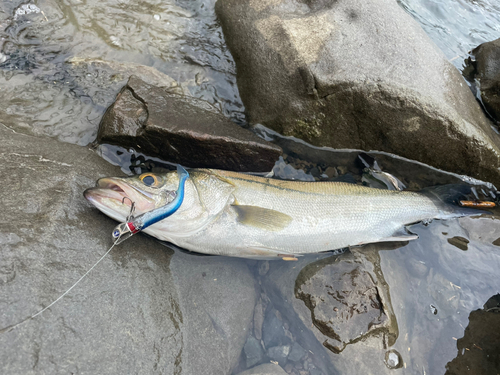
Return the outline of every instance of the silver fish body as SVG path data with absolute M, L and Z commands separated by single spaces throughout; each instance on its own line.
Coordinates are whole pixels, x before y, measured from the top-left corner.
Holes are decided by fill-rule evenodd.
M 432 219 L 444 219 L 461 216 L 480 211 L 468 211 L 445 203 L 431 191 L 427 193 L 381 190 L 347 183 L 284 181 L 219 170 L 193 169 L 185 185 L 185 195 L 183 203 L 175 214 L 149 227 L 145 232 L 161 240 L 165 240 L 185 249 L 201 253 L 253 258 L 262 258 L 313 253 L 376 242 L 413 240 L 418 237 L 405 231 L 405 225 Z M 179 176 L 174 172 L 161 175 L 149 173 L 130 178 L 108 178 L 99 180 L 96 188 L 86 189 L 84 196 L 107 215 L 124 222 L 130 207 L 122 203 L 123 197 L 135 202 L 138 213 L 145 212 L 165 204 L 170 191 L 176 191 Z

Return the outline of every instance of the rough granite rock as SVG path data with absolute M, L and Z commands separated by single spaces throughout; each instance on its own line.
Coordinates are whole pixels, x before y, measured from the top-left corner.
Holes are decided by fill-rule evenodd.
M 296 280 L 295 291 L 296 297 L 304 302 L 310 311 L 313 324 L 326 337 L 322 344 L 335 353 L 341 353 L 348 344 L 353 343 L 374 332 L 386 329 L 388 318 L 377 285 L 373 280 L 370 274 L 361 263 L 341 257 L 327 259 L 323 261 L 313 263 L 303 268 Z
M 190 167 L 207 167 L 248 172 L 270 171 L 282 152 L 281 148 L 261 139 L 248 130 L 242 128 L 229 120 L 207 102 L 200 99 L 177 94 L 159 87 L 150 85 L 136 77 L 132 76 L 117 98 L 114 104 L 108 109 L 101 122 L 97 139 L 98 143 L 110 143 L 134 148 L 150 156 L 154 156 Z
M 500 183 L 500 140 L 458 71 L 447 60 L 415 21 L 392 0 L 325 0 L 321 1 L 299 0 L 217 0 L 216 11 L 223 27 L 226 40 L 236 62 L 239 92 L 246 108 L 251 124 L 261 123 L 285 135 L 293 135 L 318 146 L 386 151 L 426 163 L 442 169 Z
M 270 363 L 268 364 L 263 364 L 242 372 L 237 375 L 286 375 L 287 373 L 280 366 L 275 364 Z
M 467 77 L 470 81 L 479 80 L 482 101 L 487 111 L 496 121 L 500 121 L 500 38 L 493 41 L 484 43 L 473 49 L 471 53 L 474 57 L 475 61 L 466 60 L 466 62 L 472 70 L 468 72 Z
M 20 325 L 14 329 L 0 332 L 0 360 L 3 374 L 37 374 L 76 373 L 83 374 L 148 373 L 229 375 L 239 358 L 251 324 L 255 299 L 254 279 L 243 261 L 216 257 L 199 257 L 176 252 L 143 235 L 137 235 L 116 248 L 76 287 L 64 298 L 41 315 Z M 66 290 L 99 259 L 111 245 L 110 233 L 117 223 L 95 210 L 82 196 L 84 189 L 95 184 L 97 178 L 122 173 L 87 148 L 16 133 L 1 127 L 2 151 L 0 155 L 3 220 L 0 232 L 0 330 L 25 319 L 53 301 Z
M 263 289 L 287 322 L 296 341 L 302 345 L 307 344 L 307 348 L 315 366 L 325 374 L 351 373 L 354 367 L 358 373 L 385 374 L 388 370 L 383 361 L 386 348 L 392 346 L 398 336 L 398 329 L 389 294 L 379 267 L 379 257 L 367 246 L 363 251 L 363 255 L 354 256 L 348 252 L 338 257 L 305 257 L 291 265 L 281 262 L 271 262 L 269 273 L 262 278 Z

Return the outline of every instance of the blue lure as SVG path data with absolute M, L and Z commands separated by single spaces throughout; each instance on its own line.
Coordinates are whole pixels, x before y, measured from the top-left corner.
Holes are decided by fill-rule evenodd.
M 174 214 L 180 207 L 183 201 L 185 192 L 185 182 L 189 176 L 189 173 L 181 166 L 177 164 L 177 171 L 179 178 L 179 183 L 177 191 L 175 193 L 175 198 L 166 205 L 144 213 L 136 217 L 132 217 L 133 207 L 132 203 L 131 213 L 124 223 L 119 224 L 113 231 L 112 236 L 115 241 L 115 244 L 119 244 L 129 238 L 133 235 L 162 220 Z

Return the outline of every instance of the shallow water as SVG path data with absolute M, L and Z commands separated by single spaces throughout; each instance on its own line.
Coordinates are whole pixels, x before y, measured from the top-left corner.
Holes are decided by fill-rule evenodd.
M 101 117 L 125 82 L 124 78 L 106 74 L 106 69 L 88 69 L 71 64 L 72 59 L 98 59 L 128 64 L 132 63 L 151 66 L 173 78 L 184 90 L 213 104 L 237 122 L 243 121 L 243 107 L 236 87 L 234 62 L 226 46 L 213 9 L 214 0 L 180 1 L 142 1 L 135 6 L 120 0 L 94 1 L 38 1 L 34 3 L 40 11 L 16 16 L 24 1 L 0 1 L 0 51 L 5 61 L 0 66 L 0 121 L 10 128 L 31 133 L 56 137 L 63 141 L 85 145 L 94 140 Z
M 500 216 L 496 210 L 494 216 L 447 221 L 436 221 L 427 226 L 421 224 L 411 227 L 421 239 L 395 248 L 386 244 L 363 248 L 329 258 L 329 254 L 308 257 L 296 263 L 247 261 L 262 290 L 260 305 L 279 315 L 287 333 L 304 348 L 314 353 L 292 364 L 291 373 L 306 371 L 311 374 L 358 374 L 364 367 L 389 371 L 384 361 L 389 350 L 395 350 L 401 357 L 402 374 L 445 374 L 447 363 L 457 357 L 457 341 L 463 337 L 472 311 L 482 308 L 489 298 L 500 292 Z M 243 108 L 236 85 L 234 64 L 213 11 L 214 0 L 180 1 L 145 0 L 135 7 L 121 0 L 87 1 L 38 1 L 30 14 L 23 14 L 22 1 L 4 1 L 0 2 L 0 63 L 0 110 L 0 123 L 17 131 L 54 137 L 62 141 L 84 145 L 93 142 L 101 116 L 124 83 L 124 78 L 105 68 L 71 63 L 74 58 L 112 60 L 123 64 L 123 70 L 130 69 L 130 63 L 151 66 L 173 78 L 183 90 L 212 103 L 237 122 L 244 123 Z M 352 258 L 379 278 L 390 321 L 388 333 L 366 337 L 366 341 L 350 344 L 338 355 L 321 346 L 320 334 L 289 312 L 296 308 L 304 316 L 310 313 L 302 300 L 292 302 L 283 296 L 294 297 L 297 278 L 302 269 L 316 267 L 319 272 L 336 266 L 335 262 Z M 500 37 L 500 6 L 493 0 L 476 1 L 456 0 L 437 1 L 417 0 L 400 0 L 400 4 L 415 18 L 458 69 L 470 49 L 483 42 Z M 363 181 L 362 168 L 356 159 L 359 152 L 337 152 L 315 148 L 290 139 L 274 138 L 288 154 L 287 161 L 319 180 L 334 179 L 357 183 Z M 383 169 L 393 174 L 414 191 L 432 185 L 457 182 L 458 177 L 381 153 L 372 153 Z M 122 149 L 103 146 L 99 151 L 110 161 L 121 166 L 125 173 L 162 169 L 159 162 Z M 325 177 L 328 167 L 335 169 L 334 177 Z M 245 368 L 245 355 L 235 373 Z M 272 314 L 263 318 L 268 323 Z M 272 132 L 264 135 L 273 139 Z
M 398 0 L 399 4 L 421 25 L 424 30 L 443 52 L 450 61 L 459 69 L 463 69 L 463 63 L 469 52 L 480 44 L 500 38 L 500 3 L 496 0 Z

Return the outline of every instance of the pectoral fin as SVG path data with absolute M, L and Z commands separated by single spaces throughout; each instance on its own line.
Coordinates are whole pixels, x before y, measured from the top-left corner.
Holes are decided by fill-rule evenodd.
M 233 205 L 232 207 L 237 215 L 237 219 L 241 224 L 258 228 L 270 231 L 278 231 L 283 229 L 289 225 L 292 220 L 290 216 L 275 210 L 268 209 L 256 206 L 242 205 Z

